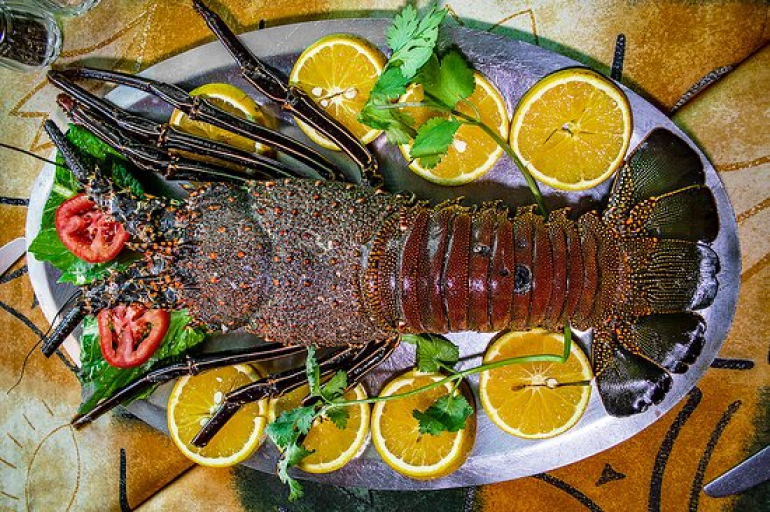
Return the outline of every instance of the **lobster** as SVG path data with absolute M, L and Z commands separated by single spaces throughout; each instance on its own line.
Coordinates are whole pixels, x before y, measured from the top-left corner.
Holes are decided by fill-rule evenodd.
M 379 187 L 376 158 L 297 87 L 284 85 L 272 71 L 249 52 L 215 13 L 196 0 L 194 6 L 237 62 L 248 82 L 335 142 L 361 168 L 360 184 L 340 181 L 341 174 L 318 152 L 280 133 L 236 117 L 173 85 L 110 71 L 80 68 L 49 72 L 49 80 L 65 92 L 58 101 L 73 123 L 85 127 L 126 156 L 139 169 L 158 172 L 167 179 L 205 181 L 182 202 L 162 197 L 137 198 L 130 190 L 118 189 L 98 167 L 89 167 L 51 120 L 45 128 L 89 197 L 124 226 L 131 239 L 129 247 L 144 252 L 144 258 L 82 289 L 69 312 L 43 342 L 43 353 L 50 356 L 85 316 L 121 305 L 142 304 L 152 308 L 186 309 L 198 323 L 210 329 L 241 329 L 265 340 L 245 349 L 197 356 L 156 368 L 73 420 L 74 427 L 84 426 L 120 403 L 161 382 L 227 365 L 276 359 L 302 353 L 308 345 L 331 348 L 319 361 L 322 376 L 345 368 L 350 387 L 391 354 L 404 333 L 493 332 L 542 326 L 553 330 L 566 325 L 593 330 L 592 362 L 600 395 L 608 413 L 619 417 L 639 413 L 662 400 L 672 384 L 671 373 L 683 373 L 696 360 L 704 344 L 705 322 L 696 311 L 710 306 L 718 292 L 719 259 L 708 244 L 717 237 L 719 222 L 714 197 L 706 186 L 701 159 L 685 141 L 664 128 L 652 131 L 629 156 L 615 178 L 606 209 L 572 218 L 566 208 L 541 216 L 533 206 L 512 210 L 498 202 L 466 207 L 456 200 L 433 206 L 404 194 L 390 194 Z M 74 78 L 100 79 L 139 89 L 156 96 L 191 116 L 273 147 L 298 161 L 290 165 L 177 131 L 124 111 L 75 84 Z M 192 442 L 204 446 L 243 404 L 292 391 L 307 382 L 304 369 L 289 369 L 230 392 Z

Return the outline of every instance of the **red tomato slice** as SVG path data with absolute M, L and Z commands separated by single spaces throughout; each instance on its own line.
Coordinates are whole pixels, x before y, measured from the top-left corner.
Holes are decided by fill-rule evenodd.
M 98 321 L 101 352 L 108 364 L 121 368 L 127 368 L 139 365 L 148 360 L 160 343 L 168 329 L 169 323 L 169 312 L 159 309 L 148 309 L 138 303 L 129 305 L 119 305 L 112 308 L 101 310 L 98 315 Z
M 56 210 L 56 230 L 64 245 L 76 256 L 90 263 L 102 263 L 114 259 L 122 249 L 129 238 L 128 234 L 120 223 L 97 208 L 95 203 L 84 194 L 80 194 L 64 202 Z

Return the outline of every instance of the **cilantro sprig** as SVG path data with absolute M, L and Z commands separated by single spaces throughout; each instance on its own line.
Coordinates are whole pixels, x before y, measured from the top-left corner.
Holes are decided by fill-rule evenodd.
M 342 397 L 348 385 L 345 371 L 339 371 L 325 383 L 321 383 L 320 367 L 315 355 L 315 349 L 310 345 L 307 355 L 305 369 L 310 391 L 308 404 L 284 412 L 273 422 L 267 426 L 266 431 L 268 436 L 283 453 L 277 465 L 279 479 L 290 487 L 289 501 L 294 501 L 305 495 L 301 484 L 288 473 L 289 469 L 295 466 L 312 453 L 303 446 L 303 441 L 316 419 L 326 417 L 342 430 L 346 427 L 349 415 L 348 410 L 342 406 L 348 403 Z
M 474 412 L 473 408 L 460 390 L 465 378 L 471 375 L 514 364 L 520 364 L 537 361 L 565 362 L 571 351 L 571 329 L 566 325 L 564 353 L 560 354 L 541 354 L 511 358 L 484 364 L 460 371 L 454 369 L 459 360 L 459 347 L 443 336 L 432 334 L 406 334 L 401 337 L 402 341 L 416 346 L 416 367 L 419 371 L 432 373 L 444 372 L 447 376 L 423 387 L 399 394 L 347 401 L 343 396 L 349 385 L 346 372 L 340 370 L 325 383 L 321 383 L 321 372 L 313 347 L 308 347 L 305 369 L 310 391 L 306 404 L 284 412 L 266 427 L 266 434 L 283 453 L 277 464 L 277 473 L 282 482 L 289 486 L 289 501 L 295 501 L 305 495 L 302 486 L 288 471 L 314 452 L 303 447 L 303 441 L 315 421 L 320 418 L 328 418 L 340 429 L 345 429 L 349 416 L 348 407 L 363 404 L 370 404 L 401 399 L 412 396 L 452 383 L 452 390 L 439 398 L 424 411 L 414 410 L 411 415 L 419 422 L 420 433 L 439 436 L 442 432 L 456 432 L 465 428 L 467 419 Z M 574 385 L 588 384 L 581 382 Z
M 510 146 L 496 131 L 481 120 L 476 107 L 468 100 L 475 88 L 474 71 L 465 58 L 457 49 L 451 49 L 442 56 L 437 53 L 438 28 L 448 12 L 433 5 L 421 19 L 413 6 L 407 5 L 395 18 L 387 33 L 387 41 L 392 53 L 359 116 L 359 122 L 375 129 L 383 130 L 391 144 L 406 144 L 413 141 L 410 156 L 426 168 L 434 168 L 447 153 L 460 126 L 464 124 L 476 126 L 495 141 L 521 171 L 542 215 L 547 216 L 548 212 L 543 197 L 535 180 Z M 414 120 L 404 109 L 410 107 L 425 107 L 450 114 L 447 119 L 439 117 L 433 118 L 418 127 L 414 126 Z M 423 87 L 424 99 L 418 102 L 395 103 L 413 83 Z M 458 109 L 460 103 L 467 105 L 476 115 L 469 115 Z

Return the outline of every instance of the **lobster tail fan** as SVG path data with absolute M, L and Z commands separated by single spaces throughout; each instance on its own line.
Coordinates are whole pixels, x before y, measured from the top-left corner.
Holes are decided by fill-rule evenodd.
M 608 413 L 614 416 L 627 416 L 644 412 L 651 406 L 661 402 L 671 387 L 672 379 L 668 372 L 642 356 L 627 349 L 618 339 L 616 333 L 603 328 L 595 330 L 593 348 L 595 372 L 598 390 Z
M 719 228 L 717 208 L 712 194 L 705 185 L 705 176 L 700 156 L 682 139 L 666 129 L 656 129 L 640 144 L 619 172 L 610 195 L 608 207 L 604 213 L 604 220 L 625 236 L 639 236 L 680 239 L 695 242 L 711 242 L 716 238 Z
M 690 145 L 670 131 L 658 128 L 654 130 L 642 141 L 628 158 L 624 167 L 619 173 L 610 196 L 610 207 L 630 207 L 646 199 L 696 185 L 704 184 L 705 176 L 700 158 Z
M 684 373 L 700 354 L 704 344 L 705 323 L 701 317 L 694 313 L 677 313 L 645 316 L 633 322 L 619 322 L 610 329 L 603 327 L 595 331 L 593 350 L 597 385 L 607 412 L 615 416 L 626 416 L 643 412 L 651 405 L 660 403 L 672 385 L 671 373 Z
M 648 236 L 662 238 L 685 240 L 693 242 L 711 242 L 717 237 L 719 224 L 717 210 L 713 194 L 705 185 L 696 185 L 645 200 L 635 205 L 628 214 L 628 222 L 623 230 L 624 234 L 635 236 Z
M 684 373 L 700 354 L 705 341 L 706 326 L 701 316 L 691 311 L 708 307 L 715 299 L 718 288 L 719 261 L 715 252 L 705 244 L 715 240 L 719 231 L 718 211 L 712 193 L 705 185 L 705 177 L 700 157 L 686 142 L 668 130 L 656 129 L 645 139 L 628 159 L 615 181 L 603 218 L 607 227 L 617 235 L 613 247 L 620 253 L 619 282 L 625 283 L 604 324 L 595 328 L 592 348 L 593 364 L 598 388 L 607 412 L 616 416 L 625 416 L 642 412 L 663 400 L 673 381 L 670 373 Z
M 718 257 L 712 249 L 704 245 L 678 240 L 662 240 L 646 238 L 621 241 L 621 249 L 629 259 L 630 263 L 627 271 L 630 276 L 630 296 L 626 299 L 628 303 L 627 312 L 635 314 L 669 313 L 701 309 L 709 306 L 713 301 L 718 290 L 718 273 L 720 269 Z
M 641 353 L 645 355 L 660 366 L 673 373 L 684 373 L 700 354 L 704 344 L 705 323 L 700 315 L 691 312 L 683 313 L 644 316 L 628 327 L 635 343 Z

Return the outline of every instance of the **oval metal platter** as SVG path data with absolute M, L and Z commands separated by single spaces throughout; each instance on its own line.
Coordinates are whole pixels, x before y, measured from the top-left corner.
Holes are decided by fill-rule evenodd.
M 734 214 L 724 189 L 714 169 L 697 147 L 706 171 L 707 183 L 716 197 L 721 223 L 719 235 L 712 245 L 721 260 L 720 289 L 714 304 L 702 312 L 708 326 L 702 355 L 686 374 L 674 376 L 673 388 L 661 404 L 640 415 L 617 419 L 606 414 L 594 385 L 588 411 L 574 428 L 557 438 L 534 441 L 509 436 L 493 425 L 478 405 L 478 436 L 471 456 L 461 468 L 445 478 L 429 481 L 418 481 L 399 475 L 383 463 L 370 442 L 360 456 L 339 471 L 324 475 L 311 475 L 298 472 L 296 476 L 328 483 L 375 489 L 433 489 L 487 484 L 535 474 L 584 459 L 628 439 L 651 424 L 683 398 L 709 368 L 727 334 L 735 309 L 740 283 L 740 255 Z M 453 28 L 442 31 L 442 45 L 458 45 L 471 62 L 501 90 L 510 114 L 524 92 L 542 77 L 557 69 L 579 65 L 571 59 L 522 42 L 482 32 Z M 389 191 L 412 191 L 420 197 L 436 201 L 463 196 L 468 204 L 498 199 L 512 206 L 532 204 L 532 198 L 519 172 L 505 157 L 481 180 L 459 188 L 441 187 L 426 182 L 409 171 L 400 152 L 381 137 L 374 144 Z M 298 54 L 318 38 L 331 33 L 354 33 L 384 48 L 388 19 L 346 19 L 302 23 L 255 31 L 240 37 L 256 55 L 287 75 Z M 145 76 L 178 84 L 188 89 L 209 82 L 229 82 L 248 91 L 253 90 L 240 76 L 228 53 L 215 41 L 166 60 L 141 73 Z M 42 264 L 29 255 L 29 274 L 45 315 L 50 321 L 72 289 L 56 284 L 57 273 L 52 267 Z M 633 149 L 653 128 L 664 127 L 690 140 L 662 113 L 638 95 L 625 88 L 634 113 Z M 550 208 L 572 205 L 578 212 L 601 208 L 611 182 L 582 193 L 566 193 L 543 187 Z M 116 88 L 107 97 L 115 103 L 159 120 L 168 119 L 169 107 L 132 89 Z M 402 344 L 394 355 L 366 378 L 367 390 L 375 394 L 386 379 L 414 364 L 413 347 Z M 27 240 L 32 241 L 39 228 L 43 207 L 51 187 L 53 168 L 49 165 L 40 175 L 31 194 L 27 224 Z M 165 385 L 148 400 L 130 404 L 129 411 L 156 428 L 166 432 L 165 404 L 170 387 Z M 462 367 L 477 366 L 492 335 L 459 333 L 448 336 L 461 346 Z M 244 464 L 263 471 L 274 472 L 277 450 L 269 442 Z M 254 92 L 255 99 L 283 121 L 282 130 L 299 139 L 307 140 L 288 116 Z M 243 335 L 218 336 L 208 346 L 240 344 L 254 341 Z M 337 153 L 324 153 L 352 172 L 351 164 Z M 580 333 L 578 343 L 590 351 L 590 333 Z M 77 359 L 77 343 L 71 338 L 64 347 Z M 471 379 L 471 386 L 476 393 L 477 379 Z

